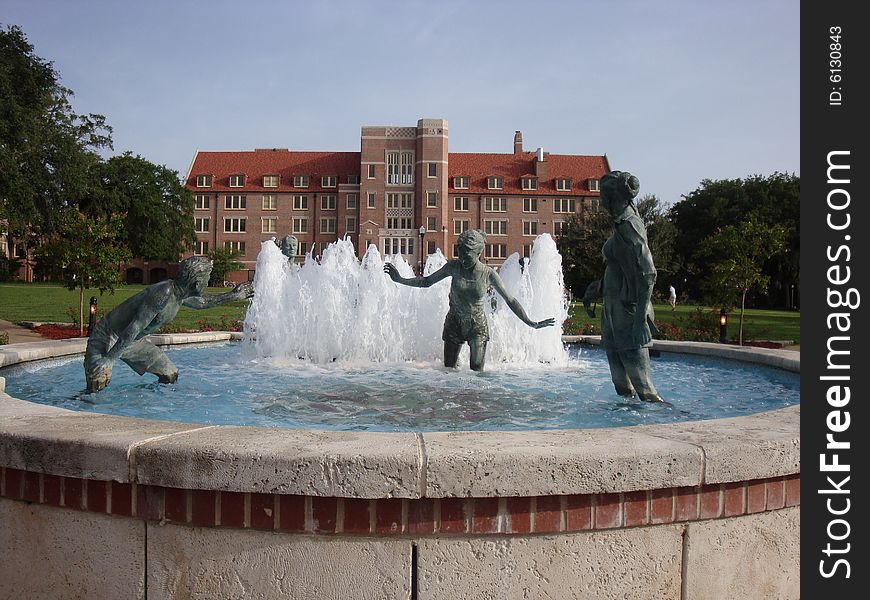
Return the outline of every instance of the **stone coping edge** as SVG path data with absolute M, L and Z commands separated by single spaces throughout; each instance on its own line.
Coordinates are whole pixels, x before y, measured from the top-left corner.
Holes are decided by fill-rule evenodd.
M 78 412 L 18 400 L 0 391 L 0 466 L 49 475 L 171 488 L 250 493 L 369 499 L 384 498 L 466 498 L 519 497 L 625 493 L 643 490 L 696 487 L 800 474 L 800 405 L 749 416 L 627 428 L 507 432 L 364 433 L 227 426 L 206 426 Z M 85 340 L 17 344 L 0 348 L 0 365 L 67 355 L 84 351 Z M 173 334 L 153 338 L 160 344 L 216 342 L 241 337 L 224 331 L 201 334 Z M 688 342 L 668 342 L 667 347 L 704 355 L 711 344 L 692 348 Z M 738 348 L 742 361 L 756 355 L 770 361 L 770 350 Z
M 0 467 L 0 497 L 84 511 L 202 527 L 242 528 L 293 533 L 357 535 L 436 535 L 547 534 L 614 529 L 737 517 L 800 506 L 800 475 L 723 484 L 606 494 L 495 498 L 364 499 L 195 490 L 63 477 Z

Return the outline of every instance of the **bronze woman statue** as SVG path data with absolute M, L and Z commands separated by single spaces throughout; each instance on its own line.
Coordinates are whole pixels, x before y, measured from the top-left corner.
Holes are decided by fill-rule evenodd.
M 639 192 L 640 184 L 638 178 L 627 172 L 613 171 L 604 175 L 600 181 L 600 202 L 613 218 L 613 232 L 602 247 L 606 265 L 604 277 L 587 288 L 584 300 L 588 310 L 590 301 L 603 295 L 604 301 L 601 322 L 601 346 L 606 350 L 613 383 L 618 394 L 624 396 L 638 395 L 643 400 L 660 402 L 662 400 L 651 381 L 648 349 L 651 344 L 652 334 L 657 332 L 653 321 L 654 315 L 651 303 L 651 297 L 657 274 L 648 245 L 645 228 L 632 200 Z
M 408 279 L 402 278 L 393 264 L 386 264 L 384 269 L 394 282 L 413 287 L 428 287 L 447 277 L 452 277 L 449 298 L 449 310 L 444 323 L 442 338 L 444 342 L 444 366 L 455 368 L 463 344 L 467 342 L 470 348 L 470 369 L 481 372 L 484 368 L 486 348 L 489 339 L 487 322 L 484 310 L 484 299 L 487 291 L 491 286 L 502 296 L 514 314 L 530 327 L 537 329 L 554 325 L 554 317 L 535 322 L 529 319 L 520 303 L 506 290 L 500 277 L 493 269 L 481 263 L 479 257 L 485 246 L 485 234 L 476 230 L 466 230 L 457 239 L 458 258 L 449 261 L 437 271 L 427 276 Z

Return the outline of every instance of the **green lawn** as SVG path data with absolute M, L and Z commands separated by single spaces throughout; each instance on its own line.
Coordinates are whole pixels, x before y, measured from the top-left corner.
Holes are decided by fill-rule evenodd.
M 70 291 L 56 285 L 36 284 L 0 284 L 0 318 L 13 322 L 31 321 L 48 322 L 71 322 L 70 309 L 77 314 L 79 297 L 78 291 Z M 795 311 L 757 310 L 751 309 L 747 311 L 744 339 L 791 340 L 800 344 L 800 313 Z M 220 329 L 228 321 L 243 318 L 247 302 L 239 302 L 204 310 L 195 310 L 183 307 L 170 327 L 179 330 L 200 330 L 202 320 L 211 329 Z M 86 302 L 92 295 L 97 297 L 100 312 L 106 312 L 144 287 L 140 285 L 122 285 L 112 294 L 100 295 L 99 290 L 87 290 L 85 296 Z M 575 301 L 572 305 L 565 329 L 566 333 L 578 333 L 586 322 L 594 325 L 596 334 L 600 329 L 600 304 L 595 319 L 587 317 L 581 303 Z M 657 323 L 685 323 L 696 310 L 696 306 L 678 305 L 676 311 L 671 311 L 670 305 L 655 305 Z M 730 315 L 728 334 L 729 339 L 737 339 L 739 310 Z M 221 293 L 228 290 L 222 288 L 209 288 L 208 293 Z
M 0 319 L 18 323 L 24 321 L 47 322 L 73 322 L 72 313 L 77 315 L 79 308 L 79 291 L 70 291 L 60 286 L 47 284 L 23 284 L 5 283 L 0 285 Z M 221 323 L 223 315 L 227 315 L 230 319 L 243 318 L 248 302 L 244 301 L 202 310 L 198 310 L 182 307 L 170 326 L 179 330 L 191 330 L 200 329 L 197 322 L 204 321 L 213 328 Z M 85 298 L 86 305 L 92 295 L 97 297 L 99 313 L 105 313 L 145 287 L 141 285 L 125 285 L 117 287 L 113 294 L 108 293 L 101 295 L 99 290 L 85 290 Z M 224 288 L 209 288 L 206 293 L 222 293 L 230 290 Z
M 795 344 L 800 344 L 800 311 L 747 309 L 744 324 L 744 339 L 755 340 L 793 340 Z M 654 307 L 657 323 L 686 323 L 698 307 L 690 305 L 678 305 L 673 312 L 669 304 L 656 304 Z M 601 307 L 599 303 L 595 319 L 588 317 L 581 302 L 573 302 L 569 314 L 569 320 L 565 328 L 566 332 L 575 333 L 587 323 L 594 325 L 596 334 L 600 329 L 600 319 Z M 727 338 L 736 340 L 738 336 L 739 320 L 739 309 L 730 313 L 727 330 Z M 719 311 L 702 306 L 704 311 L 710 311 L 717 315 Z

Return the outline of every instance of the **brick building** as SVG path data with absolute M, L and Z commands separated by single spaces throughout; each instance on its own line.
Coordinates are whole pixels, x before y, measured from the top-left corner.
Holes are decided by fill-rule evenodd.
M 403 254 L 411 264 L 420 265 L 422 240 L 423 258 L 439 247 L 448 258 L 455 256 L 455 240 L 467 228 L 483 229 L 488 236 L 484 260 L 495 267 L 514 251 L 528 256 L 534 236 L 544 232 L 557 235 L 570 214 L 586 208 L 598 208 L 598 179 L 610 169 L 606 156 L 576 156 L 524 151 L 521 132 L 515 133 L 512 153 L 449 153 L 447 120 L 421 118 L 416 127 L 362 126 L 360 152 L 301 152 L 284 149 L 261 149 L 245 152 L 196 152 L 185 183 L 194 195 L 197 242 L 194 254 L 204 254 L 220 246 L 240 249 L 245 272 L 234 274 L 234 279 L 251 278 L 261 240 L 292 234 L 298 238 L 300 257 L 311 250 L 316 256 L 327 243 L 349 236 L 361 257 L 369 244 L 375 244 L 382 253 Z

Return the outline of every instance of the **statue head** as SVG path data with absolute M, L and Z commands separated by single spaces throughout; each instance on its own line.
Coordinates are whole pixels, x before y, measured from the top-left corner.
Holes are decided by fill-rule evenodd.
M 298 244 L 298 240 L 293 235 L 287 234 L 282 240 L 280 245 L 282 253 L 286 256 L 291 260 L 294 260 L 297 253 Z
M 470 229 L 461 233 L 457 240 L 457 251 L 463 267 L 467 268 L 471 268 L 478 259 L 485 246 L 485 235 L 482 231 Z
M 640 183 L 638 178 L 630 173 L 622 171 L 612 171 L 602 176 L 600 181 L 601 197 L 602 205 L 615 217 L 622 213 L 638 194 L 640 189 Z
M 212 261 L 204 257 L 198 256 L 193 256 L 182 261 L 179 265 L 177 280 L 178 285 L 192 294 L 199 295 L 204 291 L 208 284 L 213 265 Z

